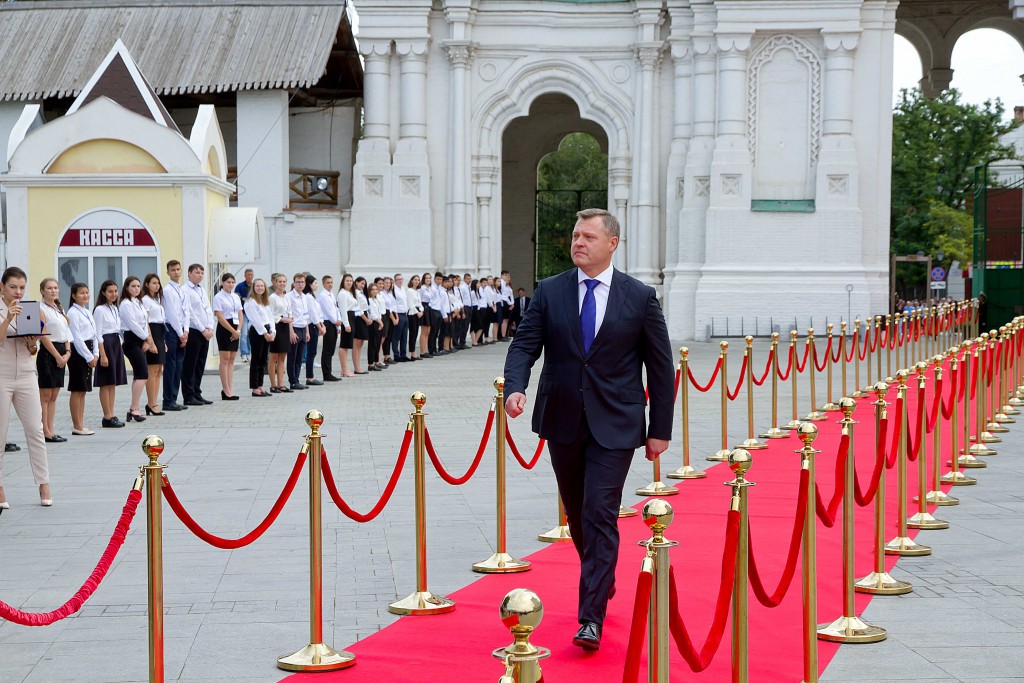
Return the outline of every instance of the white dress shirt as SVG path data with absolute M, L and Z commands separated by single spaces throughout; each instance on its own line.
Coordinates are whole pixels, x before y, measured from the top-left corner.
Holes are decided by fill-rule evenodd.
M 173 281 L 169 281 L 163 289 L 163 300 L 162 304 L 165 312 L 165 322 L 176 331 L 179 337 L 184 335 L 190 328 L 189 307 L 185 292 L 181 286 Z
M 254 329 L 260 334 L 275 334 L 275 325 L 269 305 L 265 306 L 254 299 L 247 299 L 244 305 L 244 316 L 248 326 Z
M 600 282 L 594 288 L 593 292 L 595 300 L 595 338 L 600 330 L 605 316 L 614 269 L 612 265 L 595 278 Z M 579 310 L 582 310 L 583 301 L 587 291 L 587 285 L 583 282 L 589 278 L 582 270 L 578 269 L 578 298 Z
M 423 305 L 418 291 L 411 288 L 404 289 L 406 296 L 408 313 L 411 315 L 423 311 Z
M 93 312 L 95 322 L 98 336 L 101 338 L 108 334 L 116 334 L 122 338 L 122 326 L 120 313 L 117 305 L 103 304 L 96 307 Z
M 272 320 L 275 326 L 280 322 L 282 318 L 291 318 L 292 316 L 290 301 L 287 297 L 287 293 L 284 295 L 280 295 L 275 291 L 269 295 L 269 305 L 272 316 Z
M 215 320 L 212 308 L 205 292 L 201 285 L 197 285 L 189 281 L 186 286 L 186 294 L 188 298 L 189 312 L 189 328 L 202 332 L 209 329 L 212 333 L 215 326 Z
M 425 306 L 429 306 L 433 293 L 432 289 L 432 285 L 422 285 L 419 289 L 419 294 L 421 302 Z
M 396 298 L 393 289 L 391 290 L 382 290 L 379 296 L 384 303 L 386 312 L 390 313 L 397 312 L 396 307 Z
M 307 312 L 311 325 L 318 325 L 324 323 L 324 317 L 319 305 L 314 295 L 310 293 L 304 295 L 307 307 Z
M 432 284 L 430 287 L 430 296 L 429 303 L 430 307 L 436 311 L 440 312 L 449 307 L 447 293 L 442 286 Z M 448 313 L 443 313 L 443 315 L 448 315 Z
M 98 333 L 95 319 L 91 311 L 75 303 L 68 311 L 73 345 L 78 354 L 88 362 L 97 357 L 98 349 L 100 342 L 100 337 Z M 87 341 L 93 341 L 93 351 L 89 350 L 86 345 Z
M 59 309 L 43 302 L 41 306 L 48 333 L 51 342 L 56 343 L 65 343 L 73 341 L 73 336 L 70 328 L 70 324 L 64 313 Z
M 143 305 L 147 313 L 150 324 L 164 324 L 166 319 L 164 309 L 162 304 L 158 302 L 148 295 L 144 295 L 142 299 Z
M 405 287 L 393 287 L 394 311 L 399 314 L 409 314 L 409 305 Z
M 367 314 L 371 321 L 374 322 L 381 320 L 386 311 L 386 310 L 380 300 L 379 296 L 378 296 L 368 300 L 368 307 Z
M 219 311 L 227 321 L 231 322 L 237 327 L 239 324 L 239 313 L 243 308 L 241 300 L 238 294 L 225 292 L 223 289 L 215 295 L 213 302 L 213 312 Z
M 308 327 L 310 320 L 309 314 L 307 308 L 307 302 L 305 295 L 292 289 L 287 293 L 287 299 L 291 309 L 293 319 L 292 326 L 296 328 L 303 328 Z
M 320 289 L 315 297 L 324 321 L 328 322 L 336 327 L 340 319 L 340 314 L 338 305 L 332 293 L 324 289 Z
M 357 316 L 364 315 L 368 315 L 369 311 L 369 304 L 366 296 L 364 292 L 360 290 L 356 290 L 355 301 L 356 301 L 354 309 L 353 309 Z
M 347 331 L 351 332 L 351 328 L 348 317 L 349 312 L 357 313 L 358 304 L 355 298 L 348 290 L 341 289 L 338 294 L 337 301 L 339 312 L 339 319 Z
M 123 300 L 119 304 L 119 312 L 121 320 L 121 331 L 125 332 L 129 331 L 141 340 L 146 341 L 150 334 L 148 323 L 148 317 L 141 299 L 132 298 Z

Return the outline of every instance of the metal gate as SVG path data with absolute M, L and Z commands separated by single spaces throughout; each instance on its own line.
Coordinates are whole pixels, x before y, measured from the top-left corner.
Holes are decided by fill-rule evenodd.
M 537 190 L 536 198 L 535 266 L 534 270 L 536 282 L 560 273 L 572 267 L 571 252 L 571 237 L 576 220 L 576 213 L 586 208 L 607 208 L 607 190 Z
M 975 169 L 974 210 L 974 264 L 972 293 L 985 293 L 987 300 L 987 323 L 991 326 L 1001 324 L 1024 311 L 1024 213 L 1024 166 L 1008 164 L 990 168 L 990 163 Z

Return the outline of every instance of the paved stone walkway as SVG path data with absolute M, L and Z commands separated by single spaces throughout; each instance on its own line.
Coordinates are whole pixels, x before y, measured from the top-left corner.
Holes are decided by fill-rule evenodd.
M 477 446 L 507 346 L 497 345 L 391 369 L 292 395 L 216 404 L 85 437 L 71 437 L 65 392 L 58 407 L 58 430 L 72 439 L 49 450 L 55 507 L 39 508 L 24 454 L 9 454 L 4 472 L 11 509 L 0 516 L 0 599 L 26 610 L 48 610 L 66 601 L 92 569 L 108 539 L 143 458 L 139 444 L 151 432 L 165 438 L 167 474 L 191 513 L 211 531 L 230 537 L 247 532 L 261 520 L 277 496 L 307 432 L 303 417 L 311 407 L 325 413 L 326 445 L 342 494 L 362 512 L 372 506 L 391 472 L 410 409 L 409 396 L 416 389 L 427 393 L 428 425 L 440 456 L 453 471 L 464 470 Z M 1024 635 L 1021 529 L 1024 524 L 1024 503 L 1011 470 L 1021 437 L 1011 432 L 974 489 L 958 489 L 963 505 L 941 510 L 954 529 L 926 534 L 935 551 L 933 558 L 903 561 L 897 572 L 911 573 L 918 590 L 911 596 L 873 600 L 867 618 L 890 629 L 890 639 L 880 645 L 843 647 L 825 676 L 830 681 L 931 680 L 1008 680 L 1024 674 L 1020 645 Z M 277 681 L 276 656 L 305 645 L 308 633 L 306 483 L 302 476 L 295 495 L 276 524 L 254 546 L 227 552 L 202 544 L 165 508 L 166 671 L 168 681 Z M 119 559 L 104 584 L 78 615 L 46 628 L 27 628 L 0 622 L 0 682 L 147 681 L 146 617 L 147 597 L 143 507 Z M 412 474 L 407 470 L 385 512 L 371 524 L 355 525 L 325 501 L 324 566 L 325 641 L 341 648 L 393 622 L 386 603 L 414 590 Z M 474 480 L 454 489 L 432 475 L 427 476 L 430 589 L 443 596 L 479 578 L 469 566 L 494 552 L 494 458 L 486 457 Z M 545 456 L 533 472 L 509 466 L 508 550 L 522 556 L 543 547 L 534 537 L 556 523 L 554 484 Z M 694 466 L 703 467 L 703 455 L 720 447 L 718 392 L 699 397 L 691 391 L 691 442 Z M 718 344 L 690 344 L 694 373 L 705 381 L 717 356 Z M 631 491 L 651 480 L 650 464 L 638 455 L 627 483 L 626 505 L 640 501 Z M 747 437 L 743 403 L 730 409 L 730 442 Z M 524 453 L 537 443 L 523 417 L 510 426 Z M 671 451 L 664 459 L 666 473 L 681 464 L 678 422 Z M 768 426 L 766 391 L 758 403 L 758 432 Z M 99 426 L 98 400 L 89 397 L 87 422 Z M 742 342 L 732 341 L 731 376 L 735 379 Z M 789 418 L 789 393 L 780 391 L 780 420 Z M 217 376 L 206 377 L 207 395 L 219 395 Z M 120 390 L 117 404 L 124 410 L 128 391 Z M 806 412 L 806 387 L 801 383 L 801 412 Z M 237 385 L 244 386 L 245 367 L 239 364 Z M 17 421 L 10 433 L 22 442 Z M 825 398 L 823 378 L 819 383 L 819 402 Z M 762 360 L 768 343 L 758 340 Z

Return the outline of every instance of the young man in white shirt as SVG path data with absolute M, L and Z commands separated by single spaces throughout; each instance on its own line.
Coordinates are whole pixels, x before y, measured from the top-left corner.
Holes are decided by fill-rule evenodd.
M 182 266 L 179 260 L 169 260 L 166 269 L 168 280 L 163 289 L 162 303 L 165 315 L 165 341 L 167 349 L 163 377 L 163 392 L 162 409 L 166 411 L 180 411 L 188 408 L 178 402 L 179 388 L 181 384 L 189 327 L 189 307 L 185 292 L 180 283 L 182 272 Z
M 331 275 L 324 275 L 321 279 L 321 289 L 317 292 L 316 300 L 320 307 L 324 320 L 325 330 L 321 354 L 321 368 L 324 382 L 332 382 L 341 381 L 341 378 L 333 375 L 332 364 L 340 330 L 342 326 L 339 308 L 333 292 L 334 281 Z
M 186 406 L 205 406 L 213 403 L 202 396 L 201 385 L 209 350 L 210 341 L 215 327 L 214 316 L 210 302 L 202 285 L 206 270 L 201 264 L 195 263 L 188 266 L 188 280 L 184 292 L 188 304 L 189 324 L 181 380 L 183 397 Z
M 394 276 L 393 285 L 391 289 L 391 301 L 393 305 L 396 319 L 392 333 L 392 357 L 395 362 L 409 362 L 407 352 L 409 320 L 409 308 L 403 275 L 399 273 Z

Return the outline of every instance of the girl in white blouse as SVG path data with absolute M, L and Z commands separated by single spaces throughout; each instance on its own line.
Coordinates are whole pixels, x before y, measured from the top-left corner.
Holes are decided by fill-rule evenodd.
M 316 379 L 314 373 L 315 362 L 319 339 L 325 335 L 326 329 L 324 322 L 325 318 L 317 299 L 318 281 L 315 276 L 307 274 L 305 278 L 305 285 L 303 292 L 309 318 L 308 333 L 308 341 L 305 350 L 305 382 L 307 386 L 316 386 L 323 385 L 323 381 Z
M 379 300 L 377 284 L 373 282 L 367 286 L 366 297 L 368 301 L 367 316 L 369 318 L 368 329 L 367 354 L 367 370 L 372 371 L 380 371 L 383 364 L 380 360 L 380 350 L 384 324 L 383 317 L 386 312 Z
M 355 296 L 354 282 L 352 274 L 343 274 L 341 285 L 337 299 L 340 319 L 344 324 L 339 336 L 339 350 L 340 372 L 343 377 L 353 377 L 353 373 L 349 371 L 348 362 L 349 353 L 353 348 L 355 339 L 356 313 L 358 306 Z M 354 353 L 354 365 L 359 366 Z
M 100 340 L 93 314 L 87 307 L 90 299 L 89 287 L 83 283 L 74 283 L 70 289 L 71 303 L 68 313 L 72 338 L 72 355 L 68 365 L 70 401 L 69 406 L 73 425 L 72 434 L 77 435 L 91 435 L 95 432 L 84 425 L 85 394 L 92 391 L 92 369 L 98 365 Z
M 253 397 L 268 397 L 272 395 L 263 389 L 263 378 L 266 371 L 270 346 L 274 342 L 276 332 L 274 320 L 268 296 L 268 289 L 264 280 L 256 278 L 251 285 L 249 295 L 244 305 L 244 319 L 247 323 L 251 354 L 249 383 Z
M 105 428 L 120 428 L 126 424 L 118 419 L 114 411 L 116 386 L 128 384 L 122 344 L 122 326 L 118 302 L 119 292 L 117 284 L 111 280 L 102 282 L 93 312 L 98 334 L 101 340 L 99 347 L 99 365 L 95 368 L 94 383 L 99 388 L 100 402 L 103 414 L 101 425 Z
M 146 355 L 149 376 L 146 386 L 147 396 L 146 415 L 163 416 L 163 412 L 160 408 L 160 390 L 166 353 L 165 330 L 166 317 L 163 305 L 163 295 L 162 284 L 158 275 L 150 272 L 143 280 L 143 293 L 142 302 L 148 316 L 150 336 L 152 343 L 150 351 Z
M 123 338 L 123 354 L 132 366 L 131 404 L 126 418 L 127 422 L 133 421 L 141 422 L 146 420 L 140 409 L 141 396 L 147 385 L 149 376 L 146 355 L 155 345 L 151 337 L 147 312 L 142 301 L 142 285 L 139 277 L 129 276 L 125 281 L 122 287 L 118 308 L 120 314 L 121 330 Z
M 269 364 L 270 392 L 275 393 L 290 393 L 286 380 L 286 368 L 287 356 L 290 346 L 290 339 L 294 334 L 291 327 L 293 319 L 290 304 L 287 297 L 287 276 L 275 272 L 272 276 L 274 291 L 269 297 L 269 304 L 275 327 L 275 337 L 269 350 Z
M 409 333 L 408 342 L 409 356 L 411 360 L 420 360 L 416 352 L 417 347 L 416 343 L 424 316 L 424 307 L 419 292 L 421 280 L 420 275 L 414 274 L 410 279 L 406 292 L 408 305 Z
M 221 277 L 221 291 L 215 295 L 212 306 L 217 322 L 216 335 L 219 363 L 219 375 L 222 385 L 221 398 L 225 401 L 240 400 L 233 390 L 233 377 L 234 363 L 244 328 L 244 319 L 243 306 L 238 294 L 234 293 L 236 281 L 232 273 L 224 273 Z
M 66 366 L 71 356 L 70 346 L 72 338 L 69 321 L 64 312 L 59 299 L 60 290 L 58 281 L 53 278 L 46 278 L 40 284 L 42 311 L 49 335 L 40 337 L 43 352 L 38 353 L 36 359 L 44 435 L 45 442 L 50 443 L 66 442 L 66 438 L 55 433 L 54 426 L 55 409 L 57 397 L 64 384 Z
M 369 305 L 365 290 L 367 284 L 365 279 L 361 276 L 354 280 L 354 290 L 356 322 L 353 333 L 354 339 L 352 357 L 355 375 L 369 374 L 367 370 L 360 370 L 360 359 L 363 346 L 370 338 L 370 328 Z
M 433 291 L 432 284 L 432 275 L 428 272 L 423 273 L 419 290 L 419 294 L 421 302 L 424 308 L 423 316 L 420 320 L 420 358 L 429 358 L 428 347 L 429 339 L 431 328 L 435 325 L 434 314 L 429 305 Z

